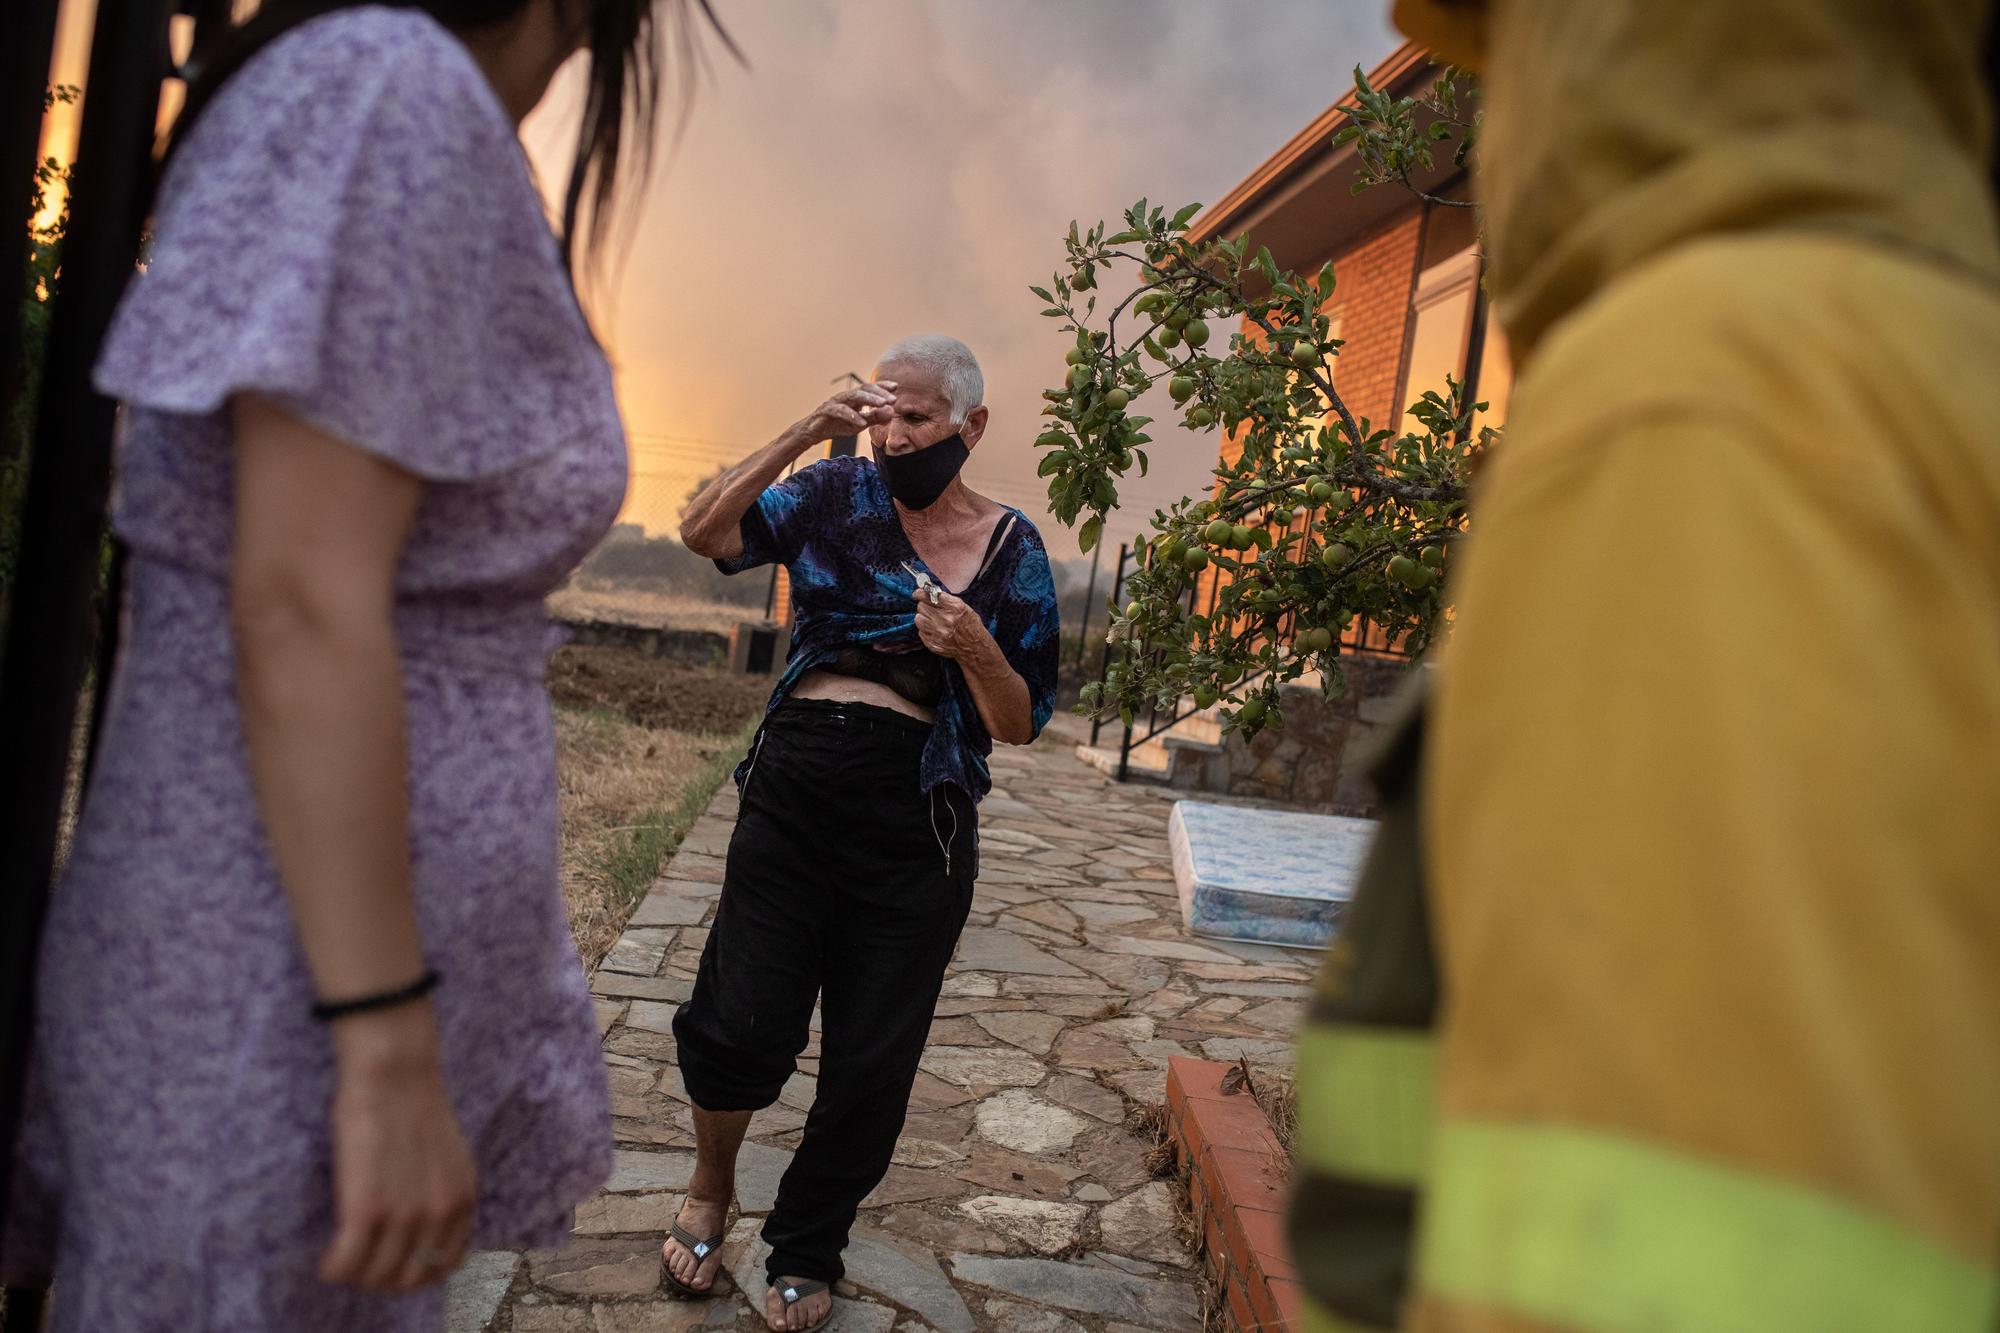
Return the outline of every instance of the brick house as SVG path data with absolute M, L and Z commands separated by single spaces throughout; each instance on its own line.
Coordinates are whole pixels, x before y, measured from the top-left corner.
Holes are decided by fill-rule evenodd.
M 1511 368 L 1500 330 L 1487 328 L 1473 210 L 1426 202 L 1409 191 L 1388 185 L 1352 193 L 1358 162 L 1352 147 L 1333 149 L 1331 139 L 1348 121 L 1345 99 L 1329 108 L 1193 222 L 1194 240 L 1248 233 L 1253 245 L 1268 245 L 1280 267 L 1310 273 L 1332 259 L 1338 284 L 1331 305 L 1335 331 L 1347 344 L 1333 364 L 1334 383 L 1356 416 L 1394 429 L 1410 401 L 1451 374 L 1492 405 L 1486 420 L 1497 426 L 1504 418 Z M 1438 71 L 1423 48 L 1406 43 L 1371 72 L 1370 83 L 1396 96 L 1419 94 Z M 1426 193 L 1452 201 L 1467 199 L 1465 174 L 1446 162 L 1414 183 Z
M 1434 203 L 1393 185 L 1353 193 L 1358 163 L 1353 147 L 1334 148 L 1331 140 L 1349 121 L 1345 98 L 1327 109 L 1194 221 L 1193 240 L 1248 235 L 1253 246 L 1268 246 L 1280 268 L 1311 274 L 1331 259 L 1337 279 L 1329 313 L 1345 347 L 1328 365 L 1334 386 L 1363 425 L 1401 429 L 1409 402 L 1453 375 L 1490 406 L 1481 424 L 1503 424 L 1512 375 L 1503 335 L 1487 322 L 1473 209 Z M 1370 794 L 1353 757 L 1379 721 L 1404 664 L 1370 656 L 1392 648 L 1379 629 L 1360 625 L 1342 644 L 1365 654 L 1346 661 L 1347 692 L 1324 702 L 1316 685 L 1286 686 L 1286 729 L 1248 742 L 1223 736 L 1214 718 L 1196 714 L 1121 756 L 1117 743 L 1083 753 L 1098 766 L 1185 788 L 1348 808 L 1366 805 Z M 1439 72 L 1424 48 L 1405 43 L 1370 73 L 1370 84 L 1397 97 L 1422 94 Z M 1412 183 L 1436 199 L 1466 199 L 1467 175 L 1446 161 Z M 1225 465 L 1241 454 L 1238 442 L 1225 437 L 1219 449 Z

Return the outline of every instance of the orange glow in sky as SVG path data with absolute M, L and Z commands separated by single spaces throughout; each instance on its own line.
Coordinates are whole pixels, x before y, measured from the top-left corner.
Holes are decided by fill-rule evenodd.
M 963 338 L 983 361 L 992 425 L 967 466 L 968 483 L 1041 523 L 1055 558 L 1075 556 L 1074 538 L 1051 530 L 1036 466 L 1042 389 L 1060 380 L 1067 340 L 1026 288 L 1049 280 L 1071 219 L 1113 218 L 1141 196 L 1168 206 L 1217 199 L 1345 90 L 1344 70 L 1373 64 L 1395 44 L 1380 5 L 1264 0 L 1251 11 L 1206 0 L 840 0 L 714 0 L 750 64 L 739 68 L 718 51 L 678 137 L 668 124 L 651 186 L 628 202 L 624 244 L 587 295 L 613 358 L 635 464 L 626 517 L 662 533 L 675 527 L 682 498 L 698 478 L 760 446 L 812 409 L 845 371 L 868 373 L 879 350 L 909 333 L 939 331 Z M 1131 522 L 1106 534 L 1115 544 L 1155 507 L 1209 487 L 1217 440 L 1170 427 L 1164 409 L 1141 401 L 1157 417 L 1150 475 L 1122 487 Z M 523 134 L 546 190 L 557 192 L 566 176 L 581 62 L 565 70 Z M 54 77 L 82 83 L 91 0 L 67 0 Z M 65 158 L 74 142 L 74 115 L 51 118 L 47 150 Z M 669 116 L 686 71 L 670 71 Z

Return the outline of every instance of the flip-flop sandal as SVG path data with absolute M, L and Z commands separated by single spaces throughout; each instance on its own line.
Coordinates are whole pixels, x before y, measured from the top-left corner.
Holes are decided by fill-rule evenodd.
M 816 1280 L 803 1280 L 782 1286 L 772 1285 L 771 1290 L 779 1294 L 786 1311 L 813 1295 L 829 1290 L 829 1283 Z M 806 1329 L 819 1328 L 832 1315 L 832 1307 L 830 1302 L 828 1312 Z
M 696 1236 L 681 1226 L 677 1220 L 668 1228 L 668 1238 L 683 1246 L 697 1261 L 697 1272 L 702 1263 L 721 1246 L 726 1237 L 726 1231 L 718 1231 L 714 1236 L 704 1239 Z M 719 1266 L 706 1287 L 696 1287 L 682 1281 L 673 1272 L 663 1254 L 661 1258 L 662 1276 L 673 1295 L 689 1299 L 705 1299 L 719 1294 L 717 1286 L 723 1271 Z

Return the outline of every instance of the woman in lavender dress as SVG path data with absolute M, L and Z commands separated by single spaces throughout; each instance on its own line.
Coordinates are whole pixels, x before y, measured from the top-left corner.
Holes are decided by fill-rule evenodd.
M 131 551 L 127 636 L 88 802 L 42 943 L 34 1085 L 7 1222 L 7 1281 L 54 1280 L 53 1328 L 94 1333 L 380 1333 L 441 1325 L 441 1281 L 473 1246 L 552 1245 L 609 1168 L 608 1110 L 592 1013 L 559 898 L 552 725 L 542 676 L 551 638 L 541 599 L 611 524 L 626 486 L 626 455 L 607 364 L 577 305 L 563 259 L 586 193 L 602 219 L 625 123 L 649 129 L 655 83 L 651 0 L 438 0 L 400 7 L 276 0 L 196 82 L 156 209 L 150 265 L 125 298 L 98 369 L 100 387 L 126 404 L 114 524 Z M 587 46 L 593 72 L 561 244 L 552 233 L 515 132 L 564 58 Z

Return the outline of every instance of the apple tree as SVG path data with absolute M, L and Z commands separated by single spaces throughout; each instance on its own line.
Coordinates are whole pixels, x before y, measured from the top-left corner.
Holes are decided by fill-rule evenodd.
M 1452 379 L 1426 390 L 1410 409 L 1413 428 L 1399 433 L 1353 415 L 1338 390 L 1339 351 L 1327 311 L 1336 291 L 1333 264 L 1310 276 L 1284 270 L 1244 238 L 1189 238 L 1196 204 L 1171 212 L 1142 200 L 1124 214 L 1122 228 L 1070 226 L 1064 266 L 1036 293 L 1068 339 L 1063 382 L 1044 392 L 1046 427 L 1037 440 L 1054 516 L 1077 529 L 1085 551 L 1100 539 L 1121 478 L 1147 469 L 1152 417 L 1133 411 L 1139 397 L 1162 382 L 1179 423 L 1196 432 L 1226 431 L 1241 453 L 1216 467 L 1214 490 L 1154 512 L 1113 615 L 1106 680 L 1086 686 L 1080 712 L 1117 711 L 1127 722 L 1150 703 L 1169 710 L 1189 695 L 1201 708 L 1220 703 L 1226 726 L 1249 733 L 1284 723 L 1277 688 L 1315 669 L 1329 698 L 1343 687 L 1339 640 L 1358 616 L 1420 653 L 1441 631 L 1451 547 L 1465 530 L 1468 472 L 1498 433 L 1474 424 L 1475 405 Z M 1370 86 L 1357 69 L 1353 113 L 1335 143 L 1355 143 L 1361 167 L 1355 189 L 1387 184 L 1417 190 L 1410 176 L 1451 145 L 1461 162 L 1477 131 L 1477 115 L 1459 116 L 1471 98 L 1448 69 L 1422 98 L 1392 98 Z

